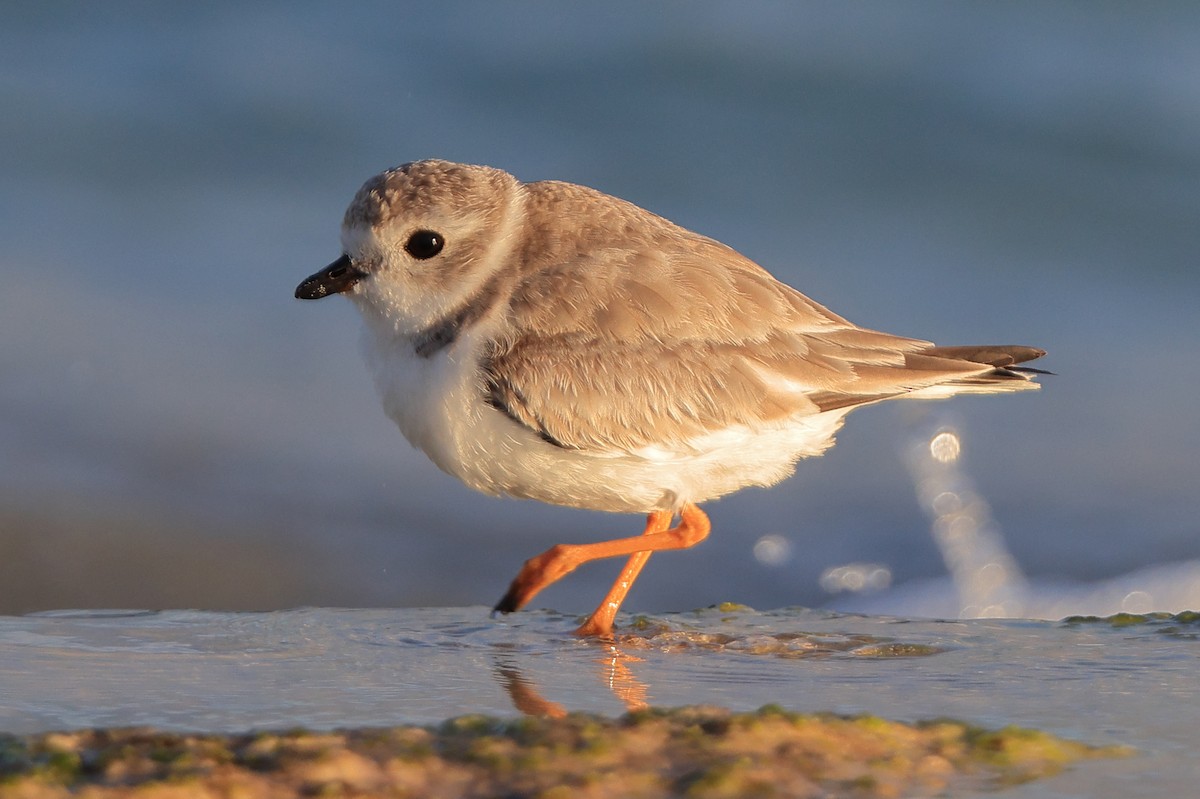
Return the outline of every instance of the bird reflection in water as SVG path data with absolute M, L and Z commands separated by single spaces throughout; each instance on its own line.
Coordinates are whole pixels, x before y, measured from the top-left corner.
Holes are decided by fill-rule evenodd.
M 635 675 L 629 664 L 641 662 L 641 658 L 625 653 L 614 641 L 596 642 L 599 654 L 595 659 L 599 681 L 631 712 L 648 707 L 649 692 L 647 686 Z M 561 719 L 569 713 L 562 704 L 546 698 L 537 684 L 524 673 L 513 658 L 496 658 L 494 675 L 518 711 L 526 715 Z

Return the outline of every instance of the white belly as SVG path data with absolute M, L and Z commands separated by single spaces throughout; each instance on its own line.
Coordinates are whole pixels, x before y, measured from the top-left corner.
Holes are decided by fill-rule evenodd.
M 676 510 L 686 502 L 699 503 L 751 485 L 770 486 L 789 475 L 800 458 L 819 454 L 831 445 L 846 411 L 809 415 L 775 427 L 753 430 L 743 427 L 721 430 L 692 443 L 685 453 L 656 449 L 634 453 L 585 451 L 556 446 L 486 403 L 470 335 L 428 358 L 417 355 L 410 346 L 381 346 L 369 336 L 365 348 L 385 410 L 412 444 L 422 450 L 438 467 L 479 491 L 595 510 L 644 513 L 654 510 Z

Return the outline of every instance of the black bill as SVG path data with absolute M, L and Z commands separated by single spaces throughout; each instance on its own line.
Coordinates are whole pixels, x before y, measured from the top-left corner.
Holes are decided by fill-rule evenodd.
M 343 255 L 325 268 L 303 280 L 295 290 L 295 297 L 299 299 L 319 299 L 329 295 L 344 292 L 353 287 L 361 278 L 365 277 L 365 273 L 353 267 L 347 255 Z

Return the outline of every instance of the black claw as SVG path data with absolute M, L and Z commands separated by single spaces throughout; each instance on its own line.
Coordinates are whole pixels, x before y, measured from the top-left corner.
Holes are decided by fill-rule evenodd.
M 518 610 L 519 606 L 516 599 L 515 593 L 511 588 L 495 606 L 492 611 L 492 617 L 495 618 L 497 614 L 508 614 Z

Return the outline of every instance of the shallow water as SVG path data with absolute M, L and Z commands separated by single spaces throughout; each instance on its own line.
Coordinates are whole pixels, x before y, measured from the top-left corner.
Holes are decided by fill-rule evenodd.
M 1188 795 L 1198 774 L 1193 755 L 1194 729 L 1200 716 L 1195 675 L 1200 624 L 1187 619 L 1147 620 L 1123 626 L 1107 622 L 937 621 L 835 614 L 796 609 L 762 612 L 733 607 L 627 620 L 615 644 L 581 641 L 570 636 L 575 617 L 537 610 L 491 621 L 485 608 L 383 610 L 305 609 L 264 613 L 81 611 L 0 618 L 0 730 L 19 733 L 96 726 L 152 725 L 171 729 L 220 732 L 270 728 L 431 724 L 465 712 L 499 715 L 585 711 L 616 715 L 632 707 L 713 704 L 744 711 L 772 702 L 798 711 L 865 713 L 906 721 L 946 716 L 994 727 L 1017 723 L 1092 743 L 1133 745 L 1140 752 L 1130 760 L 1088 763 L 1047 782 L 1007 790 L 1004 796 L 1103 797 Z

